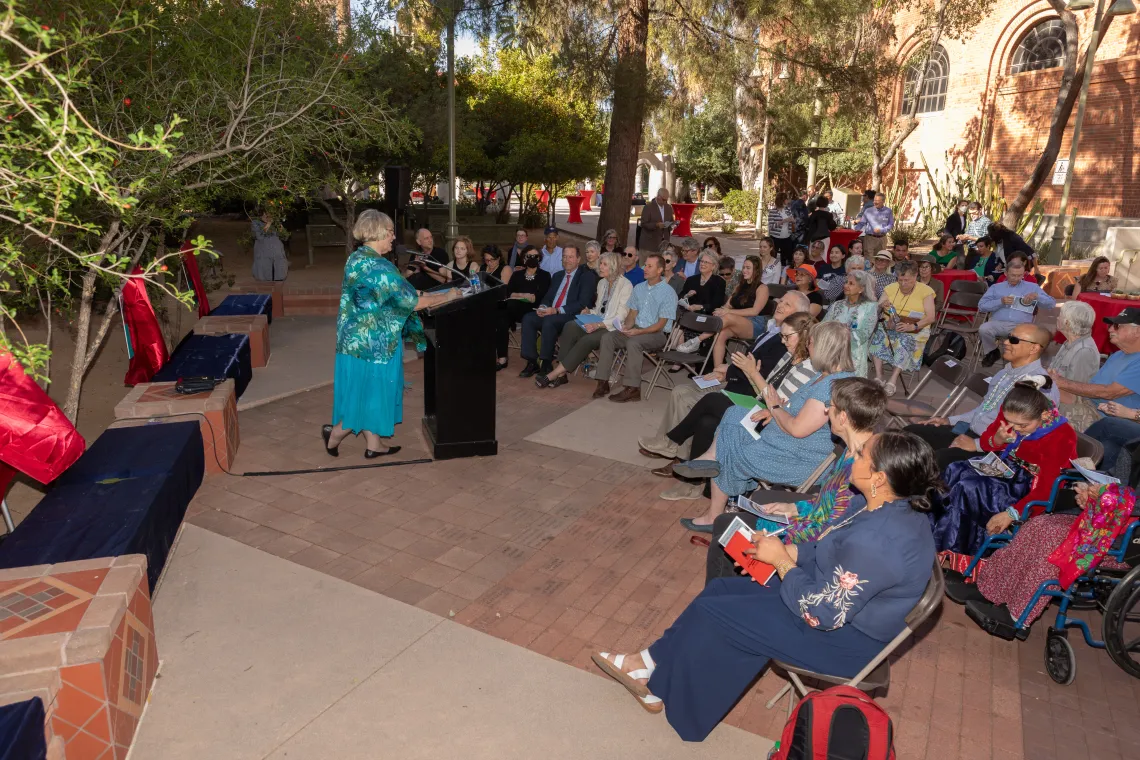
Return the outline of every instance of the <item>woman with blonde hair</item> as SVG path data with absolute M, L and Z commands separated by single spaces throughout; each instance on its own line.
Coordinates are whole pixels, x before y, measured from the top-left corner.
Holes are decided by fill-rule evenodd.
M 621 253 L 621 247 L 618 242 L 618 235 L 616 229 L 607 229 L 603 236 L 601 246 L 601 253 Z
M 602 253 L 598 263 L 601 276 L 597 285 L 595 305 L 592 309 L 584 309 L 579 318 L 565 324 L 559 338 L 559 359 L 549 373 L 535 375 L 535 383 L 540 388 L 556 387 L 568 383 L 568 377 L 591 353 L 599 348 L 603 337 L 607 331 L 612 331 L 615 319 L 623 323 L 628 311 L 628 302 L 634 287 L 624 275 L 619 254 L 612 252 Z
M 813 373 L 811 380 L 800 387 L 785 401 L 769 383 L 763 391 L 764 407 L 757 412 L 737 406 L 726 412 L 718 427 L 713 444 L 700 458 L 675 465 L 674 472 L 683 478 L 712 478 L 711 501 L 707 512 L 696 518 L 681 518 L 682 527 L 693 531 L 711 533 L 714 519 L 725 510 L 729 497 L 741 495 L 755 488 L 760 480 L 776 484 L 799 486 L 833 451 L 827 408 L 830 402 L 831 385 L 837 378 L 854 376 L 850 350 L 851 335 L 847 325 L 827 321 L 813 327 L 809 336 L 809 352 Z M 743 424 L 746 417 L 755 423 L 766 423 L 762 433 L 756 436 Z
M 370 208 L 358 215 L 352 235 L 363 243 L 346 261 L 338 319 L 333 394 L 332 424 L 322 426 L 322 435 L 328 455 L 339 456 L 338 447 L 347 436 L 364 433 L 366 441 L 365 458 L 395 454 L 401 447 L 386 444 L 394 432 L 394 426 L 402 421 L 404 380 L 403 344 L 405 340 L 414 342 L 419 350 L 426 348 L 422 325 L 416 311 L 436 306 L 458 297 L 456 289 L 420 295 L 385 256 L 391 249 L 394 237 L 394 225 L 389 216 Z

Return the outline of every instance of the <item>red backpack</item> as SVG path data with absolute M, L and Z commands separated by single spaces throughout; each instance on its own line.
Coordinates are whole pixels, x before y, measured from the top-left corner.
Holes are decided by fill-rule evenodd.
M 895 760 L 892 723 L 887 713 L 864 692 L 849 686 L 834 686 L 823 691 L 811 692 L 798 703 L 784 728 L 779 745 L 770 756 L 770 760 Z

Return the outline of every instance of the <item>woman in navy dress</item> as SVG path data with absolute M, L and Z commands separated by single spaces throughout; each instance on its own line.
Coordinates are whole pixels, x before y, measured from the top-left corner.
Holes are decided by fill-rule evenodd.
M 599 653 L 592 658 L 596 664 L 633 694 L 648 712 L 667 712 L 667 719 L 684 741 L 700 741 L 706 738 L 773 658 L 799 667 L 843 677 L 853 677 L 905 627 L 905 617 L 919 601 L 934 569 L 935 547 L 926 515 L 939 475 L 932 447 L 912 433 L 892 430 L 873 437 L 855 458 L 850 482 L 863 496 L 853 500 L 846 514 L 814 541 L 786 547 L 779 538 L 759 533 L 749 554 L 773 566 L 779 577 L 763 587 L 748 576 L 712 579 L 661 638 L 639 653 L 622 655 Z

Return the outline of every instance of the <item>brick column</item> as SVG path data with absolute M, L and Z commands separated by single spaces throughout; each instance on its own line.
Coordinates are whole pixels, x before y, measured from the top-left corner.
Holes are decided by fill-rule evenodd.
M 200 424 L 205 451 L 206 474 L 217 474 L 230 469 L 237 452 L 240 440 L 234 380 L 227 379 L 210 392 L 186 395 L 176 393 L 174 382 L 138 384 L 115 407 L 116 427 L 168 421 L 181 422 L 196 418 Z
M 193 333 L 201 335 L 245 334 L 250 338 L 251 364 L 253 368 L 265 367 L 270 357 L 270 342 L 268 320 L 265 315 L 251 315 L 249 316 L 209 316 L 201 318 L 194 326 Z

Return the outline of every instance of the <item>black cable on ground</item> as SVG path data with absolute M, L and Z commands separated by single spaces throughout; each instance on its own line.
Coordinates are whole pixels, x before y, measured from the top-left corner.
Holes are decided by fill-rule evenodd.
M 424 458 L 410 460 L 388 461 L 370 464 L 347 465 L 280 471 L 265 471 L 234 473 L 222 465 L 217 452 L 217 447 L 213 446 L 213 451 L 216 464 L 223 473 L 235 477 L 256 477 L 280 475 L 292 475 L 390 467 L 417 464 L 429 464 L 436 460 Z M 199 417 L 207 424 L 212 436 L 217 441 L 216 433 L 209 418 L 203 412 L 185 412 L 169 415 L 119 418 L 114 422 L 136 421 L 153 424 L 160 424 L 159 420 L 166 420 L 182 417 Z

